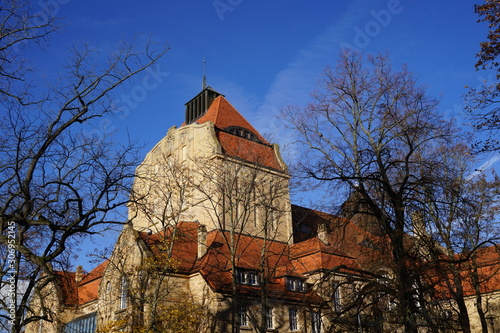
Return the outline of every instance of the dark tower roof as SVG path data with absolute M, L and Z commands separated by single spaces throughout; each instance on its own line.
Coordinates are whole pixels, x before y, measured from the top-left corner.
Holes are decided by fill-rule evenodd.
M 210 87 L 205 87 L 202 91 L 189 101 L 184 105 L 186 105 L 185 116 L 185 123 L 186 125 L 190 124 L 194 122 L 204 114 L 208 110 L 212 103 L 217 97 L 223 95 Z

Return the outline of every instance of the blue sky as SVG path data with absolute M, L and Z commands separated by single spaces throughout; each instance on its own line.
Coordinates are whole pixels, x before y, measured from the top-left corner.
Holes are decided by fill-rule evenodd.
M 149 38 L 159 43 L 168 42 L 172 48 L 152 71 L 145 73 L 135 82 L 122 88 L 115 97 L 127 109 L 126 116 L 103 120 L 96 130 L 105 132 L 115 130 L 119 136 L 129 135 L 145 145 L 144 154 L 162 138 L 170 127 L 183 123 L 184 104 L 201 90 L 202 78 L 202 61 L 205 56 L 208 84 L 220 92 L 263 134 L 272 135 L 279 144 L 290 141 L 283 133 L 284 124 L 277 118 L 278 111 L 288 104 L 303 105 L 310 101 L 310 96 L 322 71 L 328 63 L 335 66 L 340 47 L 351 46 L 368 53 L 388 52 L 395 67 L 406 64 L 431 94 L 441 99 L 440 112 L 447 117 L 455 117 L 459 123 L 467 122 L 463 109 L 463 96 L 466 92 L 466 85 L 473 87 L 488 78 L 487 74 L 475 71 L 474 64 L 480 41 L 485 40 L 487 25 L 477 22 L 473 1 L 458 0 L 335 0 L 306 1 L 290 0 L 184 0 L 114 1 L 40 0 L 32 3 L 35 10 L 42 10 L 47 4 L 50 13 L 60 17 L 63 28 L 51 41 L 51 46 L 38 55 L 37 62 L 54 71 L 57 64 L 65 61 L 67 46 L 86 43 L 100 49 L 108 49 L 122 40 L 136 40 L 140 42 Z
M 350 45 L 367 53 L 388 52 L 395 66 L 407 64 L 423 84 L 428 86 L 431 94 L 441 98 L 440 110 L 444 115 L 463 119 L 462 96 L 466 91 L 464 85 L 475 86 L 487 76 L 474 70 L 475 54 L 487 31 L 486 25 L 478 23 L 473 8 L 474 2 L 465 1 L 395 0 L 346 0 L 309 2 L 290 0 L 253 1 L 241 0 L 131 1 L 101 1 L 49 0 L 53 12 L 62 18 L 63 28 L 46 52 L 47 59 L 52 63 L 63 62 L 67 45 L 84 43 L 101 48 L 111 47 L 119 41 L 136 38 L 139 42 L 149 38 L 160 43 L 168 42 L 172 48 L 153 71 L 157 74 L 148 80 L 146 90 L 141 79 L 119 92 L 118 99 L 129 111 L 125 117 L 107 120 L 101 127 L 105 131 L 114 129 L 122 133 L 127 131 L 149 149 L 164 136 L 168 128 L 183 123 L 184 103 L 201 90 L 202 74 L 202 60 L 205 56 L 208 84 L 225 95 L 228 100 L 262 132 L 272 134 L 279 132 L 283 125 L 276 117 L 277 111 L 287 104 L 303 105 L 308 102 L 320 74 L 327 64 L 335 65 L 340 47 Z M 45 0 L 41 0 L 33 5 L 42 7 Z

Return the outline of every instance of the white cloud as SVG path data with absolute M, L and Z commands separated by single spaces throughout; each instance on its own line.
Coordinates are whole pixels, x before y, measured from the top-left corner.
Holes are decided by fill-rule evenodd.
M 500 161 L 500 153 L 498 153 L 492 156 L 476 169 L 475 172 L 471 173 L 468 177 L 468 179 L 471 179 L 478 176 L 482 174 L 487 170 L 493 167 L 493 166 L 496 162 Z
M 362 17 L 367 14 L 367 0 L 353 1 L 336 22 L 328 27 L 308 45 L 299 50 L 291 62 L 277 74 L 262 103 L 258 108 L 251 121 L 262 134 L 272 137 L 274 141 L 283 146 L 289 146 L 293 140 L 287 134 L 284 123 L 278 117 L 280 110 L 287 105 L 294 105 L 301 106 L 307 104 L 310 100 L 310 95 L 314 90 L 324 68 L 329 64 L 334 65 L 342 42 L 350 43 L 354 36 L 354 27 L 359 24 Z M 293 159 L 296 150 L 292 148 L 289 153 Z M 274 136 L 279 134 L 279 138 Z

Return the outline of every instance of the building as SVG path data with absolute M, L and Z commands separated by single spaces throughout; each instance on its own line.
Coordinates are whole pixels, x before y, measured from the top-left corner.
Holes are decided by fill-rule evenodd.
M 167 134 L 148 154 L 138 169 L 129 206 L 129 221 L 120 236 L 110 258 L 86 275 L 79 267 L 75 273 L 60 273 L 60 282 L 47 290 L 47 295 L 55 295 L 43 301 L 50 302 L 54 321 L 30 324 L 25 332 L 138 332 L 149 327 L 168 332 L 372 332 L 395 331 L 390 319 L 391 299 L 372 289 L 375 284 L 384 285 L 391 275 L 390 265 L 379 246 L 386 240 L 366 223 L 358 223 L 356 219 L 334 216 L 291 204 L 287 168 L 276 145 L 270 144 L 219 92 L 207 87 L 186 104 L 185 121 L 181 126 L 170 128 Z M 494 282 L 487 291 L 498 305 L 499 283 Z M 498 315 L 493 315 L 491 325 L 498 325 Z M 40 300 L 34 299 L 34 308 L 40 305 Z

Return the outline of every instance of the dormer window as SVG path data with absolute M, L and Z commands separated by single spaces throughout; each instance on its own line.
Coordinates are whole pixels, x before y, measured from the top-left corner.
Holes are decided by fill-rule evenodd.
M 236 279 L 237 283 L 246 285 L 257 286 L 259 285 L 258 276 L 257 272 L 256 271 L 241 269 L 237 269 L 236 272 Z
M 258 142 L 260 141 L 257 136 L 256 134 L 245 128 L 237 126 L 232 126 L 225 128 L 225 131 L 234 135 L 240 137 L 253 141 Z
M 301 292 L 305 292 L 306 290 L 306 286 L 305 282 L 302 278 L 296 277 L 286 277 L 286 289 L 289 291 Z

